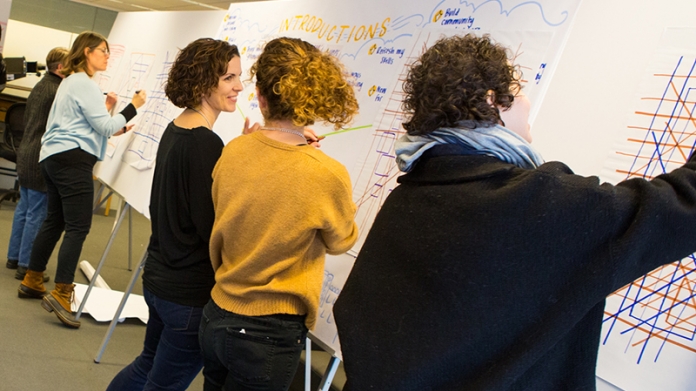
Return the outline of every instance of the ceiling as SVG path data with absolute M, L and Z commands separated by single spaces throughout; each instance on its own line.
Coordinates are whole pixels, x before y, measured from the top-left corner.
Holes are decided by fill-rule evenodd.
M 240 2 L 232 0 L 223 1 L 219 0 L 70 0 L 70 1 L 84 4 L 119 12 L 148 11 L 180 11 L 203 10 L 227 10 L 232 2 Z

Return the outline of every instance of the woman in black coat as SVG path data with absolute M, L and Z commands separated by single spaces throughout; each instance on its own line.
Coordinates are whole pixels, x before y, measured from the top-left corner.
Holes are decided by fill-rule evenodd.
M 427 50 L 411 68 L 404 85 L 407 134 L 396 145 L 397 161 L 404 174 L 385 202 L 376 219 L 334 309 L 350 390 L 532 390 L 536 391 L 595 390 L 595 371 L 605 296 L 655 268 L 696 252 L 696 163 L 692 157 L 683 167 L 649 181 L 634 178 L 615 185 L 600 184 L 598 178 L 576 176 L 566 165 L 556 162 L 544 163 L 529 143 L 529 102 L 521 91 L 519 74 L 506 56 L 506 49 L 483 37 L 468 35 L 443 39 Z

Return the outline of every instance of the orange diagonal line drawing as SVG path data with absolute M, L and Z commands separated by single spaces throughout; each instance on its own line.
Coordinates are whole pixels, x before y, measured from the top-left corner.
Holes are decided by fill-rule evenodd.
M 644 97 L 640 99 L 642 100 L 651 101 L 655 101 L 668 102 L 675 103 L 679 101 L 676 99 L 672 99 L 653 97 Z M 696 104 L 696 101 L 693 102 L 685 101 L 685 103 L 690 104 Z
M 691 79 L 696 78 L 696 76 L 692 75 L 683 75 L 665 74 L 654 74 L 654 76 L 663 77 L 668 77 L 674 79 Z
M 691 121 L 691 122 L 695 127 L 696 125 L 696 119 L 694 119 L 692 113 L 689 109 L 687 104 L 686 103 L 682 98 L 674 83 L 670 82 L 670 86 L 677 96 L 678 101 L 679 101 L 683 108 L 688 114 L 688 116 L 687 120 Z
M 688 157 L 685 155 L 679 142 L 675 136 L 672 129 L 669 124 L 669 122 L 666 122 L 665 124 L 670 136 L 674 141 L 675 142 L 675 146 L 679 152 L 682 156 L 685 162 L 688 160 Z

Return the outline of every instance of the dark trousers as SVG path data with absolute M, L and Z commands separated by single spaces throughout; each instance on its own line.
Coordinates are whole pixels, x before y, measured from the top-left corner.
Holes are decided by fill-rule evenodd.
M 211 300 L 204 308 L 199 334 L 204 357 L 204 391 L 287 391 L 298 367 L 301 352 L 304 348 L 307 331 L 304 322 L 305 316 L 279 314 L 275 315 L 250 317 L 232 313 L 220 308 Z
M 43 160 L 40 164 L 47 187 L 48 204 L 46 217 L 35 239 L 28 269 L 43 272 L 55 247 L 63 232 L 65 233 L 58 255 L 58 261 L 55 282 L 60 283 L 71 284 L 74 279 L 74 275 L 84 241 L 91 228 L 93 195 L 94 191 L 92 174 L 97 158 L 90 154 L 78 148 L 50 156 Z
M 180 391 L 185 391 L 204 365 L 198 338 L 198 330 L 201 320 L 202 308 L 185 306 L 168 301 L 159 298 L 143 287 L 143 294 L 149 309 L 149 318 L 146 331 L 143 351 L 132 363 L 119 372 L 109 385 L 107 391 L 155 390 Z

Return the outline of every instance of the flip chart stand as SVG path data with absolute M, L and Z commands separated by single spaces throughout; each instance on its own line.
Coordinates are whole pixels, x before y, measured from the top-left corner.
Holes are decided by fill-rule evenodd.
M 304 386 L 305 391 L 311 391 L 311 362 L 312 350 L 311 348 L 312 342 L 308 335 L 306 338 L 305 357 L 305 388 Z
M 116 192 L 100 181 L 100 185 L 98 189 L 95 193 L 95 196 L 93 202 L 93 214 Z M 132 271 L 132 208 L 128 208 L 127 210 L 129 222 L 128 241 L 128 270 Z M 123 197 L 118 196 L 121 204 L 117 211 L 116 222 L 122 213 L 126 211 L 124 204 Z M 106 196 L 102 197 L 104 190 L 109 190 Z
M 322 349 L 331 354 L 331 357 L 318 388 L 319 391 L 329 391 L 334 377 L 341 361 L 336 352 L 332 348 L 325 344 L 316 336 L 310 332 L 306 335 L 308 341 L 307 346 L 305 368 L 305 390 L 308 391 L 311 386 L 306 379 L 311 378 L 311 342 L 313 342 L 320 346 Z
M 146 249 L 137 268 L 133 272 L 131 279 L 124 293 L 121 301 L 106 333 L 100 347 L 94 360 L 95 363 L 99 363 L 118 321 L 129 296 L 131 293 L 134 286 L 137 281 L 144 266 L 148 255 L 147 251 Z
M 105 249 L 99 263 L 89 284 L 85 294 L 81 302 L 78 310 L 75 316 L 75 320 L 79 320 L 91 291 L 95 284 L 108 254 L 122 222 L 127 213 L 129 216 L 129 267 L 130 269 L 130 257 L 132 234 L 132 224 L 130 224 L 131 216 L 130 212 L 131 206 L 127 203 L 125 203 L 123 208 L 119 214 Z

